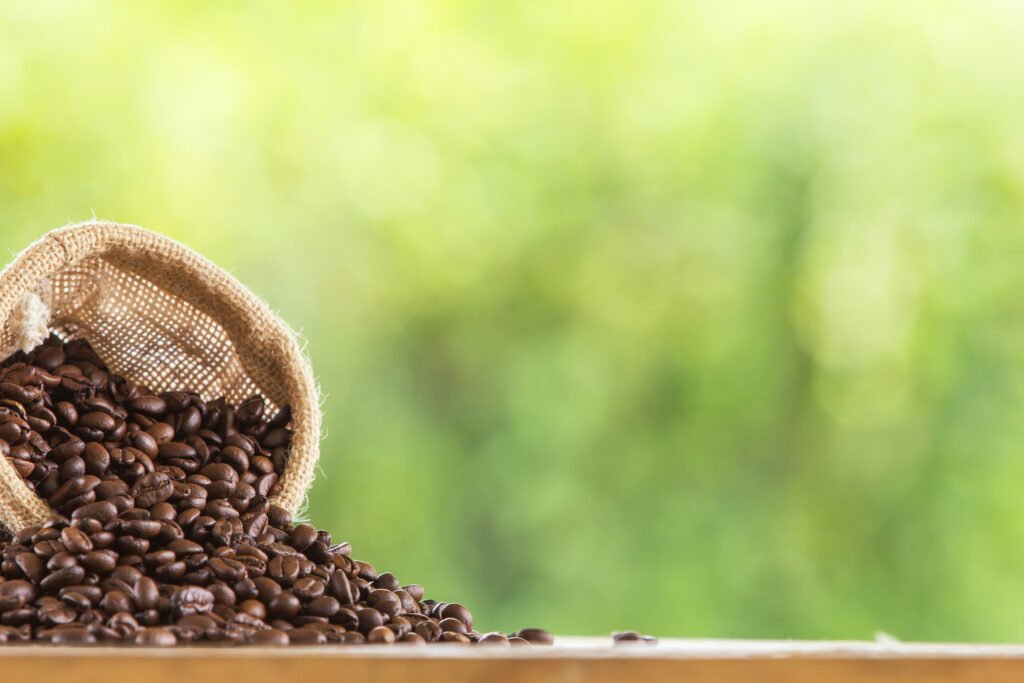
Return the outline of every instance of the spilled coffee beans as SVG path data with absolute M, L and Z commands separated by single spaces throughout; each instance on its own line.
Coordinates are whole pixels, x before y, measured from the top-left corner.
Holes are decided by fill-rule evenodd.
M 476 643 L 501 645 L 552 642 L 546 630 L 526 629 L 512 636 L 475 631 L 472 614 L 461 604 L 426 600 L 421 585 L 400 583 L 394 576 L 352 558 L 349 543 L 335 543 L 330 534 L 306 524 L 294 524 L 288 511 L 269 503 L 286 463 L 291 435 L 288 407 L 270 414 L 262 397 L 252 397 L 236 407 L 222 399 L 207 401 L 187 391 L 156 394 L 110 371 L 85 341 L 63 342 L 53 337 L 29 354 L 19 353 L 0 364 L 0 453 L 60 516 L 41 527 L 25 528 L 0 541 L 0 642 L 46 642 L 57 644 L 129 643 L 157 647 L 200 642 L 265 645 Z

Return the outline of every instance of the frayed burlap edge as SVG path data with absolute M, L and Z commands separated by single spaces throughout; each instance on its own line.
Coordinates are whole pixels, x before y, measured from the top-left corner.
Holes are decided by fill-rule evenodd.
M 0 359 L 17 350 L 11 326 L 26 296 L 44 289 L 50 276 L 86 258 L 97 256 L 158 283 L 167 294 L 182 298 L 217 322 L 226 332 L 248 376 L 268 399 L 278 406 L 289 404 L 292 409 L 293 441 L 278 495 L 271 501 L 296 514 L 300 511 L 313 478 L 319 456 L 321 421 L 319 392 L 309 363 L 293 331 L 254 294 L 215 264 L 175 241 L 137 226 L 91 221 L 54 230 L 19 254 L 0 274 Z M 15 530 L 44 523 L 55 513 L 27 487 L 7 459 L 0 457 L 0 525 Z

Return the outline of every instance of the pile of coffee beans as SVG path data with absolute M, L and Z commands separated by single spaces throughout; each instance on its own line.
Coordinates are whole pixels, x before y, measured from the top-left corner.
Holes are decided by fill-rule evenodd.
M 30 353 L 19 353 L 0 364 L 0 453 L 60 516 L 42 526 L 22 529 L 0 542 L 0 642 L 46 642 L 57 644 L 130 643 L 152 646 L 204 643 L 272 645 L 473 643 L 503 645 L 553 642 L 549 632 L 526 628 L 511 636 L 475 631 L 472 614 L 463 605 L 425 599 L 422 585 L 400 583 L 395 576 L 351 557 L 351 547 L 306 524 L 294 524 L 289 512 L 271 502 L 288 457 L 290 412 L 287 407 L 271 413 L 264 398 L 254 397 L 234 406 L 222 399 L 207 401 L 191 391 L 156 393 L 110 371 L 85 340 L 64 342 L 54 336 Z

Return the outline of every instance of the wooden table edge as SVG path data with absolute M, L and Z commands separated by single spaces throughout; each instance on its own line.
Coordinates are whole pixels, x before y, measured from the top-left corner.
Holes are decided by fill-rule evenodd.
M 651 683 L 669 682 L 712 683 L 807 681 L 838 683 L 869 681 L 900 683 L 974 681 L 997 683 L 1024 681 L 1024 645 L 918 644 L 859 642 L 664 640 L 656 645 L 611 646 L 609 639 L 565 638 L 552 647 L 510 648 L 438 645 L 423 647 L 315 647 L 278 649 L 194 647 L 159 650 L 130 647 L 95 647 L 75 648 L 11 645 L 0 646 L 0 670 L 4 682 L 115 683 L 128 680 L 155 683 L 323 683 L 339 681 L 414 681 L 424 683 L 457 681 L 553 683 L 557 681 Z

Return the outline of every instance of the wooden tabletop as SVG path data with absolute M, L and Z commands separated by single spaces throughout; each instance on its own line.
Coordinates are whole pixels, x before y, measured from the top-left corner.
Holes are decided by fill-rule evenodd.
M 640 644 L 611 646 L 609 638 L 560 638 L 553 647 L 508 648 L 437 645 L 422 647 L 343 647 L 289 648 L 273 650 L 250 648 L 183 648 L 164 650 L 133 648 L 66 648 L 42 646 L 0 646 L 0 681 L 77 683 L 114 683 L 131 680 L 152 683 L 333 683 L 339 681 L 415 681 L 422 683 L 477 681 L 489 683 L 606 682 L 646 683 L 651 682 L 717 683 L 762 682 L 914 682 L 981 681 L 995 683 L 1024 681 L 1024 645 L 901 644 L 887 639 L 883 642 L 746 641 L 725 640 L 661 640 L 656 646 Z

